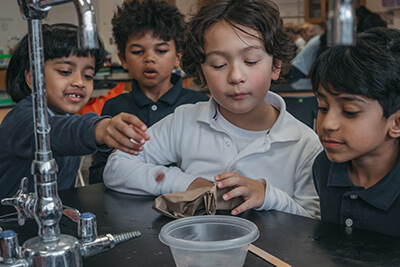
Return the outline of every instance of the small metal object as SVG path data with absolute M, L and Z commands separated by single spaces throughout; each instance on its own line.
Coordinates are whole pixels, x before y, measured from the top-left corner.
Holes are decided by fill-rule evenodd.
M 353 7 L 353 0 L 331 0 L 329 3 L 329 7 L 327 29 L 327 44 L 351 45 L 354 43 L 355 35 L 355 13 Z
M 106 234 L 105 236 L 100 236 L 96 238 L 93 242 L 82 243 L 82 246 L 81 253 L 83 257 L 87 257 L 95 255 L 112 248 L 116 245 L 123 242 L 127 241 L 131 239 L 136 238 L 141 236 L 141 232 L 137 231 L 134 231 L 130 232 L 114 235 L 110 234 Z
M 17 235 L 14 231 L 10 230 L 6 230 L 1 232 L 0 237 L 1 255 L 5 264 L 11 264 L 15 262 L 18 258 L 18 249 L 19 247 L 18 242 Z
M 89 212 L 87 212 L 80 215 L 78 225 L 78 235 L 81 237 L 83 242 L 90 242 L 94 241 L 97 237 L 97 223 L 96 218 L 94 214 Z
M 63 206 L 63 215 L 67 216 L 69 218 L 73 221 L 77 223 L 78 223 L 80 215 L 81 215 L 80 211 L 74 208 L 64 205 Z

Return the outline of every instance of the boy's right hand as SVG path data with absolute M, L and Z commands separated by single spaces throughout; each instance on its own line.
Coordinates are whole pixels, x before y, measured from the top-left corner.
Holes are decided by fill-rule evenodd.
M 134 115 L 126 113 L 120 113 L 111 119 L 107 118 L 103 119 L 96 123 L 95 128 L 95 139 L 97 144 L 106 144 L 111 147 L 115 148 L 130 154 L 137 155 L 143 150 L 143 146 L 147 140 L 151 139 L 150 138 L 145 131 L 147 130 L 147 126 L 138 118 Z

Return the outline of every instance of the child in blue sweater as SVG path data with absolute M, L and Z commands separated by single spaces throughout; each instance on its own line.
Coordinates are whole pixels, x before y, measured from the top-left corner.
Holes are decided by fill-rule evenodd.
M 140 146 L 129 139 L 138 140 L 149 137 L 144 133 L 146 126 L 133 115 L 121 114 L 111 119 L 107 117 L 101 117 L 93 113 L 82 115 L 75 115 L 90 99 L 93 89 L 93 77 L 102 65 L 104 58 L 104 49 L 102 45 L 99 49 L 89 50 L 82 50 L 78 48 L 77 27 L 69 24 L 57 24 L 53 25 L 43 25 L 43 35 L 45 66 L 45 75 L 50 131 L 50 137 L 51 149 L 58 166 L 58 190 L 73 188 L 80 161 L 80 156 L 93 153 L 99 150 L 109 150 L 111 146 L 135 154 Z M 33 191 L 33 176 L 31 172 L 31 166 L 34 159 L 35 145 L 35 139 L 31 92 L 32 82 L 29 63 L 28 36 L 25 36 L 18 45 L 10 61 L 6 75 L 6 90 L 16 105 L 7 115 L 0 126 L 0 198 L 9 197 L 15 194 L 23 177 L 27 177 L 29 181 L 29 191 Z

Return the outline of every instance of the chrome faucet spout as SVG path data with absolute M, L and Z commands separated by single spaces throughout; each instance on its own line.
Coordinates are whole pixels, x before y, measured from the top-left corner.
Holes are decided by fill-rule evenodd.
M 79 43 L 81 48 L 90 49 L 94 49 L 99 47 L 97 31 L 94 8 L 90 0 L 73 0 L 76 7 L 78 13 L 79 31 Z
M 331 0 L 329 8 L 328 19 L 327 38 L 328 44 L 350 45 L 354 43 L 355 33 L 355 13 L 353 7 L 353 0 Z

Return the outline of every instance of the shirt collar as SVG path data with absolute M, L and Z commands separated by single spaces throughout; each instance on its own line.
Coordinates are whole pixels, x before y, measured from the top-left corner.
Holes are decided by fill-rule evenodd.
M 292 123 L 294 122 L 291 120 L 287 120 L 287 116 L 292 116 L 286 112 L 286 105 L 282 97 L 273 92 L 269 91 L 265 97 L 265 101 L 276 108 L 280 111 L 278 118 L 270 130 L 268 135 L 265 135 L 269 137 L 271 142 L 277 142 L 296 141 L 300 139 L 301 135 L 300 131 L 293 131 L 294 129 Z M 218 103 L 211 97 L 208 103 L 209 103 L 206 109 L 202 110 L 198 115 L 197 120 L 203 122 L 210 124 L 211 127 L 215 129 L 215 118 L 217 113 Z
M 384 210 L 388 210 L 400 194 L 400 181 L 398 176 L 400 172 L 400 158 L 394 168 L 384 177 L 377 183 L 371 187 L 367 189 L 357 186 L 353 185 L 348 175 L 349 162 L 338 164 L 340 163 L 332 163 L 329 173 L 328 182 L 328 187 L 349 187 L 351 190 L 358 191 L 358 196 L 365 201 L 371 205 L 379 209 Z
M 159 102 L 164 102 L 170 105 L 174 104 L 179 98 L 181 94 L 182 88 L 182 78 L 180 75 L 172 73 L 171 78 L 170 80 L 173 85 L 173 87 L 164 94 L 158 101 Z M 132 88 L 131 92 L 134 96 L 133 98 L 135 102 L 139 108 L 142 108 L 147 105 L 154 104 L 155 102 L 148 98 L 142 91 L 139 86 L 138 82 L 134 79 L 132 81 Z

